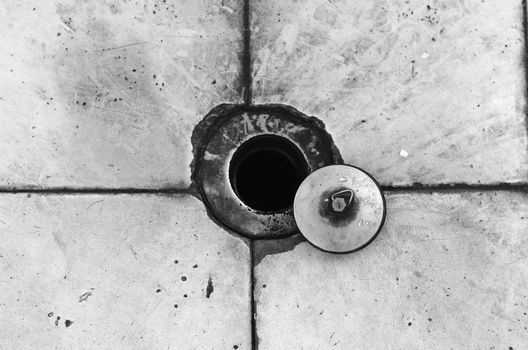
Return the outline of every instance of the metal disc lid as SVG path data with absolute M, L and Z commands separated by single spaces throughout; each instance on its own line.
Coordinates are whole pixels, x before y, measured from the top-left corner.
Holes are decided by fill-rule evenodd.
M 300 231 L 310 243 L 321 250 L 333 253 L 351 253 L 363 248 L 373 241 L 381 229 L 385 219 L 386 209 L 384 196 L 377 182 L 366 172 L 356 167 L 348 165 L 332 165 L 318 169 L 307 177 L 299 187 L 294 200 L 294 215 L 296 223 Z

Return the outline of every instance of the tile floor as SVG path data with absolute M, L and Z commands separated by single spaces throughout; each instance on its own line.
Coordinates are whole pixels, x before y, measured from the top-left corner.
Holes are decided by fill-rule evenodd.
M 268 0 L 166 0 L 152 1 L 8 0 L 0 3 L 0 149 L 4 150 L 0 162 L 0 349 L 327 349 L 523 349 L 528 347 L 528 201 L 525 193 L 528 183 L 524 6 L 523 1 L 436 1 Z M 387 223 L 375 242 L 357 254 L 336 256 L 317 251 L 298 236 L 276 241 L 251 241 L 227 231 L 212 221 L 191 187 L 192 129 L 216 104 L 241 103 L 284 103 L 323 120 L 346 162 L 366 169 L 386 188 Z

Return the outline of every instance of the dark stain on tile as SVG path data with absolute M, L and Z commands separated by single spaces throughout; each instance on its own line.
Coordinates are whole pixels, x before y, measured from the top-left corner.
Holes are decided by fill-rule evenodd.
M 255 241 L 254 246 L 255 251 L 254 252 L 255 255 L 254 266 L 257 266 L 262 260 L 265 256 L 270 255 L 278 254 L 290 251 L 294 249 L 299 243 L 306 241 L 304 237 L 300 234 L 296 234 L 296 235 L 289 237 L 279 239 L 269 240 L 261 240 Z
M 81 302 L 83 302 L 87 300 L 92 294 L 91 292 L 86 292 L 84 293 L 80 296 L 78 301 Z
M 214 292 L 214 288 L 212 279 L 213 278 L 209 277 L 208 282 L 206 289 L 206 298 L 210 298 L 210 295 Z

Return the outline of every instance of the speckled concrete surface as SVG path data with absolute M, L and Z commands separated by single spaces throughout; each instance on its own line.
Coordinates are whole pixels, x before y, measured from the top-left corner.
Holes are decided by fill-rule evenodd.
M 524 46 L 522 0 L 494 1 L 469 0 L 461 1 L 399 1 L 308 0 L 286 1 L 252 0 L 252 44 L 254 103 L 289 103 L 303 112 L 322 119 L 339 147 L 346 162 L 364 168 L 385 185 L 464 183 L 477 184 L 526 182 L 528 178 L 527 145 L 525 117 L 526 99 L 525 70 L 523 66 Z
M 388 194 L 388 215 L 385 227 L 373 243 L 358 253 L 340 256 L 321 252 L 306 243 L 299 244 L 291 251 L 265 256 L 256 269 L 257 329 L 260 349 L 510 349 L 526 349 L 528 336 L 528 194 L 512 192 L 432 193 Z
M 247 241 L 222 229 L 210 220 L 201 202 L 189 195 L 153 195 L 134 193 L 149 189 L 184 189 L 190 187 L 191 131 L 216 104 L 243 102 L 243 0 L 156 0 L 150 1 L 8 0 L 0 2 L 0 183 L 0 190 L 55 189 L 55 194 L 0 193 L 0 349 L 252 349 L 364 349 L 522 349 L 528 347 L 527 193 L 510 191 L 390 192 L 386 227 L 369 247 L 353 255 L 337 256 L 321 252 L 297 238 L 255 243 L 255 289 L 258 344 L 252 344 L 251 255 Z M 454 0 L 442 1 L 250 0 L 253 103 L 284 103 L 323 120 L 346 162 L 368 170 L 383 186 L 528 183 L 525 67 L 522 1 Z M 123 189 L 128 194 L 73 194 L 73 191 Z M 265 245 L 279 247 L 275 254 L 261 255 Z
M 0 149 L 4 150 L 0 164 L 0 186 L 5 187 L 74 187 L 139 188 L 186 187 L 190 184 L 191 133 L 194 126 L 215 105 L 225 102 L 241 102 L 240 64 L 242 15 L 241 0 L 185 1 L 84 1 L 64 0 L 42 1 L 8 1 L 0 2 L 0 77 Z
M 251 349 L 250 282 L 250 256 L 248 243 L 218 228 L 208 217 L 201 202 L 191 196 L 117 195 L 33 195 L 29 198 L 25 195 L 2 194 L 0 198 L 0 335 L 0 349 Z

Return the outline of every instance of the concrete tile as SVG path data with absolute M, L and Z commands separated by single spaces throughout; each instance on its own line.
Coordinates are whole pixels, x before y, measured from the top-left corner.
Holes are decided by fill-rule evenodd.
M 388 221 L 377 239 L 362 251 L 349 255 L 331 255 L 317 250 L 304 241 L 288 251 L 264 257 L 256 268 L 257 329 L 260 349 L 352 349 L 525 349 L 528 345 L 528 236 L 528 194 L 513 192 L 431 193 L 388 194 Z M 259 241 L 256 252 L 261 251 L 268 243 Z
M 428 3 L 417 0 L 406 1 L 300 0 L 296 1 L 254 0 L 252 4 L 252 20 L 253 94 L 255 103 L 287 103 L 308 114 L 321 118 L 340 149 L 346 162 L 364 168 L 385 185 L 435 184 L 456 183 L 485 184 L 527 182 L 527 140 L 525 119 L 526 97 L 522 1 L 435 1 Z
M 240 68 L 242 0 L 184 1 L 161 0 L 155 1 L 106 1 L 90 2 L 69 0 L 33 1 L 5 1 L 0 4 L 0 147 L 3 151 L 0 167 L 0 187 L 143 187 L 148 188 L 171 187 L 185 188 L 190 184 L 191 133 L 194 126 L 215 105 L 225 102 L 241 102 Z
M 31 195 L 0 195 L 0 349 L 206 349 L 251 349 L 250 274 L 250 255 L 247 242 L 233 236 L 217 226 L 208 218 L 201 202 L 191 196 L 120 195 Z

